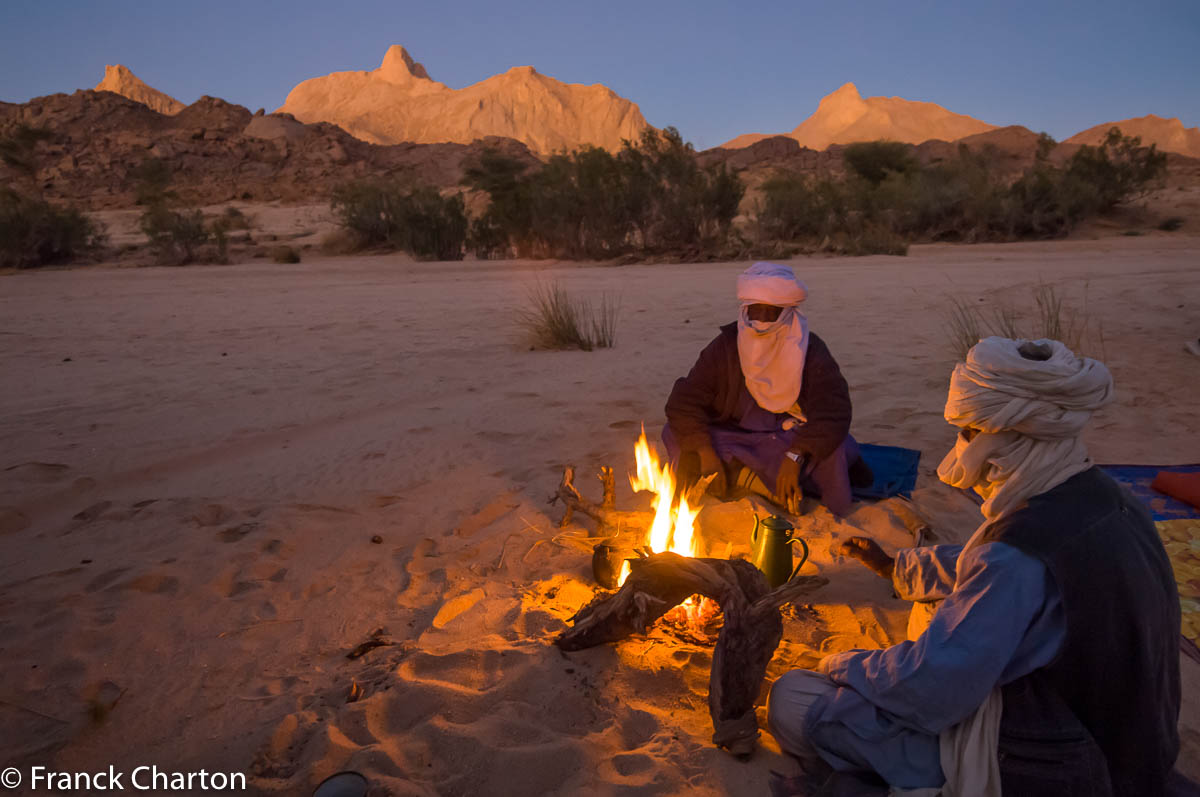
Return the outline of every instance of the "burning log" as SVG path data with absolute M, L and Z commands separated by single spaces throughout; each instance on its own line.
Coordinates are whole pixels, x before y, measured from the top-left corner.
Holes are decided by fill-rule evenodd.
M 698 593 L 719 603 L 724 614 L 724 623 L 714 649 L 710 679 L 709 706 L 714 728 L 713 742 L 736 755 L 750 755 L 759 736 L 754 705 L 769 662 L 783 634 L 780 607 L 828 583 L 824 577 L 799 576 L 771 592 L 762 573 L 748 561 L 687 557 L 665 551 L 631 562 L 631 573 L 617 593 L 593 601 L 572 618 L 573 627 L 562 633 L 554 643 L 564 650 L 574 651 L 619 640 L 636 633 L 642 633 L 659 618 L 690 595 Z

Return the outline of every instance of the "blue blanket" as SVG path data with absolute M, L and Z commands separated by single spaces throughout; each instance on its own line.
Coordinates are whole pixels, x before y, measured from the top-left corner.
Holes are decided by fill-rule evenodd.
M 1158 473 L 1162 471 L 1188 473 L 1200 471 L 1200 464 L 1176 466 L 1134 465 L 1100 465 L 1099 467 L 1115 480 L 1120 483 L 1146 504 L 1156 521 L 1200 517 L 1200 510 L 1190 505 L 1152 489 L 1150 485 Z
M 874 483 L 868 488 L 853 488 L 853 496 L 862 499 L 882 499 L 899 494 L 910 498 L 917 480 L 920 451 L 901 447 L 859 443 L 860 454 L 871 468 L 874 475 Z

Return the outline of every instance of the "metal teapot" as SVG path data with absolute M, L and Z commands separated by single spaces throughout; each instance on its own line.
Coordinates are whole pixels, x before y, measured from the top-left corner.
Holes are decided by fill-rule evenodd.
M 751 536 L 752 562 L 765 576 L 772 590 L 786 583 L 797 574 L 809 556 L 809 548 L 802 538 L 792 535 L 794 528 L 790 522 L 776 514 L 761 520 L 755 513 L 755 526 Z M 799 543 L 803 550 L 803 556 L 793 569 L 793 550 L 790 546 L 794 543 Z

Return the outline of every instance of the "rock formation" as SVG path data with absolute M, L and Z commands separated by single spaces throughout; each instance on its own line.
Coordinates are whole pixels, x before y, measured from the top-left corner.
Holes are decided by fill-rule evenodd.
M 1140 137 L 1143 145 L 1155 144 L 1159 151 L 1173 152 L 1195 158 L 1200 158 L 1200 127 L 1186 128 L 1178 118 L 1166 119 L 1152 114 L 1146 116 L 1105 123 L 1087 129 L 1068 138 L 1064 143 L 1095 146 L 1103 141 L 1111 127 L 1119 127 L 1124 135 Z
M 304 124 L 285 114 L 252 115 L 246 108 L 206 96 L 174 115 L 159 114 L 142 104 L 113 93 L 81 90 L 69 95 L 55 94 L 18 104 L 0 103 L 0 138 L 19 124 L 49 130 L 51 139 L 36 143 L 34 176 L 41 196 L 52 200 L 73 202 L 90 209 L 132 208 L 136 200 L 138 167 L 149 159 L 162 160 L 172 171 L 171 188 L 185 204 L 204 205 L 236 200 L 250 201 L 327 202 L 334 186 L 357 178 L 390 178 L 458 191 L 464 165 L 488 147 L 534 166 L 538 161 L 524 145 L 510 139 L 488 138 L 468 145 L 458 144 L 376 146 L 359 140 L 330 123 Z M 20 175 L 0 161 L 0 184 L 13 183 Z
M 162 114 L 173 115 L 183 110 L 186 106 L 168 95 L 147 85 L 123 65 L 106 65 L 104 79 L 95 87 L 95 91 L 109 91 L 143 104 Z
M 332 122 L 360 139 L 377 144 L 467 142 L 492 135 L 519 140 L 538 153 L 552 153 L 590 144 L 616 151 L 624 139 L 637 139 L 648 126 L 637 106 L 602 85 L 565 84 L 524 65 L 461 89 L 453 89 L 431 79 L 423 66 L 398 45 L 390 48 L 377 70 L 341 72 L 300 82 L 290 93 L 279 111 L 291 114 L 301 122 Z
M 822 151 L 831 145 L 883 139 L 916 144 L 931 139 L 950 141 L 991 130 L 994 126 L 968 116 L 953 113 L 934 103 L 911 101 L 896 97 L 878 97 L 862 98 L 853 83 L 848 83 L 822 99 L 816 112 L 786 135 L 798 141 L 801 146 Z M 722 148 L 741 148 L 771 136 L 763 134 L 746 134 L 723 144 Z

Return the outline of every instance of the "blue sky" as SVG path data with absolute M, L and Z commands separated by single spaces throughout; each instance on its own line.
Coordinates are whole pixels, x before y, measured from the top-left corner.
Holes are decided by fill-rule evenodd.
M 741 3 L 706 0 L 611 0 L 602 3 L 451 0 L 408 2 L 168 0 L 138 1 L 0 0 L 0 100 L 19 103 L 40 95 L 94 87 L 108 63 L 122 63 L 150 85 L 188 103 L 207 93 L 248 107 L 276 109 L 299 81 L 334 71 L 376 68 L 389 44 L 403 44 L 434 78 L 456 89 L 525 63 L 565 82 L 602 83 L 639 105 L 650 124 L 675 126 L 701 150 L 745 132 L 788 132 L 814 111 L 820 98 L 849 80 L 866 96 L 886 95 L 933 102 L 993 124 L 1020 124 L 1062 139 L 1095 124 L 1151 113 L 1180 119 L 1189 127 L 1200 125 L 1200 0 L 1129 2 L 944 2 L 940 0 L 841 0 Z

